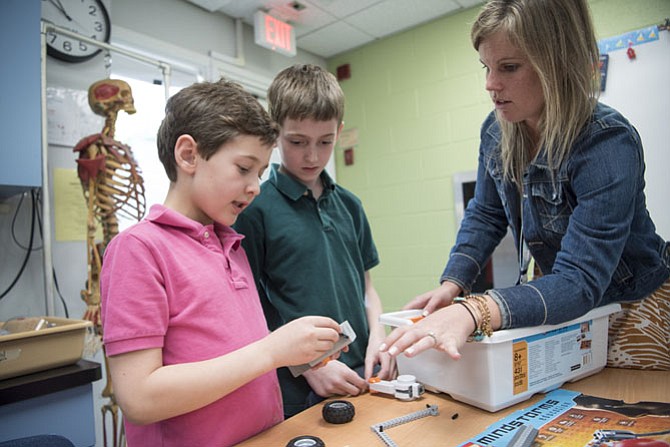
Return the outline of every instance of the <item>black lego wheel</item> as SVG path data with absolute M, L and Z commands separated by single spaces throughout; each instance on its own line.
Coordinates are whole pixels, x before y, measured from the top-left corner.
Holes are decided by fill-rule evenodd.
M 299 436 L 294 438 L 290 440 L 286 447 L 325 447 L 325 443 L 319 438 L 314 436 L 306 435 L 302 435 L 304 436 Z
M 355 414 L 355 410 L 354 406 L 351 402 L 344 400 L 334 400 L 324 404 L 322 412 L 323 419 L 327 422 L 334 424 L 341 424 L 350 422 L 353 418 Z

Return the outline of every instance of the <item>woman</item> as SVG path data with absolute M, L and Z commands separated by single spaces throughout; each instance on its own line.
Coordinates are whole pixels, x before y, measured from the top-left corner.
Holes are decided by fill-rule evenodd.
M 472 42 L 486 71 L 486 87 L 496 107 L 482 125 L 475 198 L 469 203 L 448 263 L 441 278 L 441 286 L 415 298 L 404 307 L 424 309 L 425 319 L 410 327 L 398 328 L 387 337 L 380 349 L 394 355 L 404 352 L 408 357 L 430 348 L 442 349 L 455 359 L 461 358 L 459 350 L 470 336 L 479 339 L 495 330 L 558 323 L 579 317 L 595 307 L 621 301 L 623 310 L 610 319 L 609 365 L 614 366 L 670 370 L 670 245 L 657 234 L 645 205 L 643 148 L 637 131 L 620 113 L 596 101 L 599 89 L 598 50 L 586 0 L 492 0 L 484 6 L 471 29 Z M 510 225 L 520 254 L 520 278 L 517 286 L 490 290 L 479 296 L 468 295 L 475 279 Z M 531 255 L 541 273 L 537 279 L 526 282 L 526 273 Z M 634 338 L 645 348 L 626 343 Z

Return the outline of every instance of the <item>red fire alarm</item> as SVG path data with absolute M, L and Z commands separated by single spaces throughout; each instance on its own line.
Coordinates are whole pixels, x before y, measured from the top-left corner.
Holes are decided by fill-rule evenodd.
M 350 64 L 344 64 L 337 67 L 336 72 L 337 76 L 337 80 L 340 81 L 348 79 L 351 77 Z
M 344 150 L 344 162 L 346 166 L 349 166 L 354 164 L 354 152 L 353 148 L 348 148 Z

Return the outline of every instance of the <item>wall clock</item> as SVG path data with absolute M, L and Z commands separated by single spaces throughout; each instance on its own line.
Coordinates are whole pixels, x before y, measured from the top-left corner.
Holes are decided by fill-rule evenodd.
M 109 43 L 111 24 L 109 16 L 105 7 L 101 0 L 42 0 L 42 19 L 45 21 L 68 30 L 88 37 L 100 42 Z M 103 50 L 99 47 L 53 31 L 49 31 L 46 36 L 47 54 L 55 58 L 68 62 L 81 62 L 91 59 Z

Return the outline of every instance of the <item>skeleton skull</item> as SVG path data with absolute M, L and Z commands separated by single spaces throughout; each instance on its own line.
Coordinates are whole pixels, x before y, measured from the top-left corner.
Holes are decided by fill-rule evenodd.
M 132 114 L 136 112 L 130 86 L 126 82 L 121 80 L 105 79 L 94 83 L 89 87 L 88 96 L 89 104 L 94 113 L 106 117 L 110 114 L 123 110 L 128 114 Z

